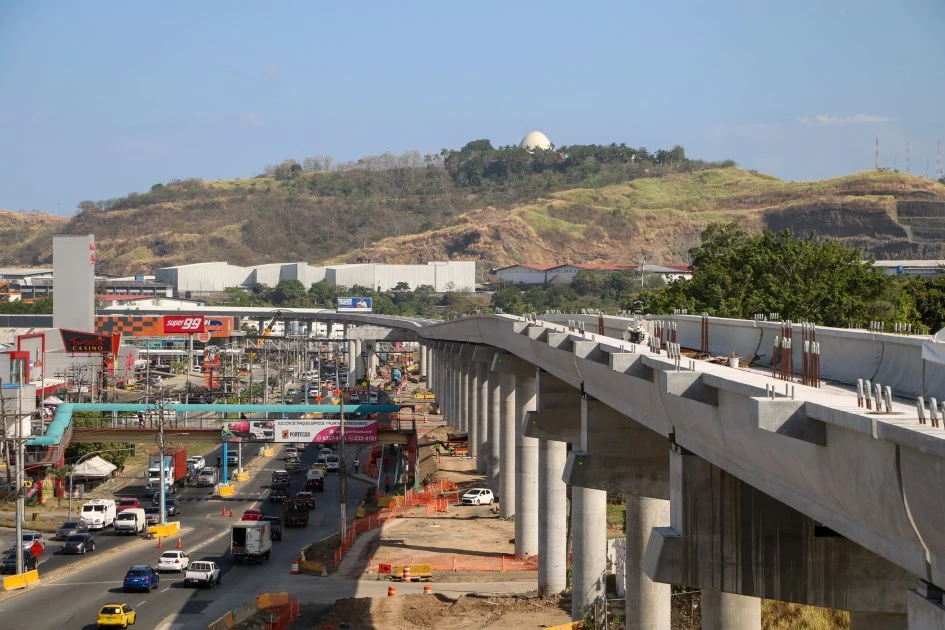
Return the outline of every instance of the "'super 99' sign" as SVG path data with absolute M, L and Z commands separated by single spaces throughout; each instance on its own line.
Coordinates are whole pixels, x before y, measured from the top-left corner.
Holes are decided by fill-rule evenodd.
M 180 333 L 191 334 L 200 333 L 205 331 L 205 321 L 203 316 L 181 315 L 166 315 L 162 317 L 163 329 L 164 333 Z

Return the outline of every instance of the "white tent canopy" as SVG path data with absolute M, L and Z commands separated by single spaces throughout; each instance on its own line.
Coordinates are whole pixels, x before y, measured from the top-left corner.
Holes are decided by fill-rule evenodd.
M 72 473 L 74 477 L 89 478 L 104 478 L 109 476 L 118 468 L 113 464 L 96 455 L 78 465 L 74 468 Z
M 923 341 L 922 346 L 922 359 L 934 363 L 941 364 L 945 364 L 945 327 L 927 340 Z
M 43 404 L 52 406 L 56 405 L 63 404 L 63 400 L 53 395 L 48 397 L 43 400 Z

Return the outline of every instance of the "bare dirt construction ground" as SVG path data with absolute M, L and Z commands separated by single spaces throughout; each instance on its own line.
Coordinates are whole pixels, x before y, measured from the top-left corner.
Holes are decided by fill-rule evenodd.
M 514 630 L 549 627 L 570 621 L 570 601 L 538 599 L 534 592 L 528 596 L 464 595 L 454 598 L 435 593 L 437 583 L 462 582 L 506 582 L 537 579 L 535 570 L 502 570 L 502 557 L 514 555 L 514 522 L 500 519 L 490 512 L 490 506 L 450 506 L 448 512 L 428 515 L 421 506 L 414 515 L 399 518 L 388 524 L 364 551 L 359 559 L 357 573 L 345 577 L 375 580 L 381 578 L 376 572 L 379 564 L 429 564 L 433 566 L 432 595 L 402 595 L 380 598 L 356 598 L 340 600 L 312 627 L 322 630 L 348 628 L 352 630 L 382 629 L 393 630 L 420 628 L 431 630 Z M 435 480 L 444 479 L 457 484 L 461 490 L 484 485 L 484 477 L 475 471 L 473 460 L 443 455 L 436 467 Z M 437 459 L 433 449 L 426 446 L 420 456 L 428 465 Z M 420 469 L 426 475 L 427 465 Z
M 441 595 L 412 595 L 386 598 L 363 598 L 340 600 L 328 615 L 324 616 L 315 627 L 320 630 L 347 628 L 351 630 L 407 630 L 416 629 L 439 630 L 526 630 L 543 628 L 569 622 L 571 616 L 562 610 L 555 601 L 517 597 L 464 595 L 454 600 Z

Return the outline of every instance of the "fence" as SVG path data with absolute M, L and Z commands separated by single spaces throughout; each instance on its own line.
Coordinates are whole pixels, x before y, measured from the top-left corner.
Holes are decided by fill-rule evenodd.
M 427 516 L 448 512 L 450 504 L 457 503 L 461 494 L 452 482 L 441 480 L 420 493 L 410 489 L 405 495 L 392 497 L 392 501 L 384 508 L 352 523 L 340 545 L 334 554 L 334 568 L 339 567 L 345 555 L 360 535 L 382 526 L 386 520 L 416 514 L 418 508 L 422 508 Z M 505 572 L 538 570 L 538 558 L 534 556 L 526 559 L 517 558 L 513 556 L 493 556 L 481 557 L 477 556 L 431 554 L 427 555 L 412 555 L 400 564 L 429 564 L 432 571 L 445 572 L 450 571 Z M 373 565 L 373 569 L 377 570 L 380 565 Z

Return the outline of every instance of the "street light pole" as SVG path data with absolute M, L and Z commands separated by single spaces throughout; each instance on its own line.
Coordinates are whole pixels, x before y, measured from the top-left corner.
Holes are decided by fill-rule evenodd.
M 339 388 L 340 415 L 341 413 L 340 426 L 339 465 L 340 475 L 340 528 L 342 543 L 343 544 L 345 540 L 347 519 L 346 512 L 347 497 L 346 484 L 347 470 L 345 462 L 345 427 L 344 398 Z
M 22 360 L 17 360 L 18 371 L 17 378 L 18 383 L 16 409 L 16 446 L 17 450 L 16 461 L 16 575 L 23 574 L 24 563 L 22 542 L 23 538 L 23 528 L 22 524 L 25 510 L 23 491 L 24 459 L 24 442 L 22 432 L 22 408 L 21 410 L 24 366 L 21 365 Z
M 164 427 L 164 406 L 163 402 L 158 406 L 159 412 L 159 427 L 158 440 L 160 463 L 159 495 L 160 517 L 160 525 L 166 524 L 166 475 Z

